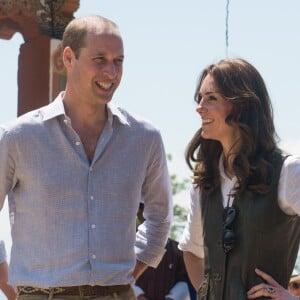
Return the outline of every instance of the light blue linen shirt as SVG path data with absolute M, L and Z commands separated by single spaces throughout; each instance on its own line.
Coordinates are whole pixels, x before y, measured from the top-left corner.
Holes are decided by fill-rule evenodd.
M 172 207 L 171 192 L 165 152 L 160 133 L 149 123 L 111 104 L 108 105 L 108 121 L 98 142 L 93 161 L 89 163 L 79 137 L 71 125 L 71 121 L 65 114 L 61 93 L 55 101 L 44 107 L 23 115 L 12 123 L 0 127 L 0 208 L 7 194 L 11 213 L 13 213 L 12 232 L 12 245 L 9 272 L 10 284 L 44 287 L 69 286 L 89 284 L 108 285 L 133 283 L 132 273 L 137 259 L 156 267 L 164 253 L 164 249 L 172 219 Z M 144 213 L 146 220 L 136 234 L 136 213 L 141 200 L 145 205 Z

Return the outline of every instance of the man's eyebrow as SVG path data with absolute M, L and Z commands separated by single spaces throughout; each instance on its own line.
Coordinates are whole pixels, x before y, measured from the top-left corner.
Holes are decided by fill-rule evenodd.
M 97 56 L 105 56 L 106 54 L 106 52 L 100 51 L 94 51 L 96 52 L 91 52 L 92 55 Z M 125 56 L 125 54 L 120 53 L 120 54 L 115 57 L 120 57 L 124 58 Z

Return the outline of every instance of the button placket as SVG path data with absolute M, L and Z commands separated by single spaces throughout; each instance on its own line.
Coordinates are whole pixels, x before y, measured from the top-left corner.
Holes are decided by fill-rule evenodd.
M 95 260 L 97 259 L 96 252 L 93 246 L 93 239 L 95 238 L 94 234 L 97 227 L 97 224 L 95 220 L 93 212 L 94 212 L 95 199 L 93 187 L 93 164 L 89 166 L 88 173 L 88 200 L 89 220 L 89 226 L 91 234 L 91 243 L 89 247 L 90 251 L 90 259 L 94 261 Z

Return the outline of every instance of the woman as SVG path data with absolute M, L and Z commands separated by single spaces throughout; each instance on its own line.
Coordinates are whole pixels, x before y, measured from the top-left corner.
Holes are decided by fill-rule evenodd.
M 299 299 L 289 293 L 287 288 L 297 255 L 300 238 L 300 159 L 284 154 L 277 146 L 270 99 L 263 79 L 256 69 L 243 59 L 228 59 L 209 66 L 202 72 L 195 94 L 198 112 L 202 120 L 202 126 L 196 133 L 188 146 L 186 154 L 187 163 L 193 171 L 194 185 L 191 194 L 191 203 L 187 226 L 180 244 L 190 278 L 198 292 L 198 299 L 220 300 L 263 299 Z

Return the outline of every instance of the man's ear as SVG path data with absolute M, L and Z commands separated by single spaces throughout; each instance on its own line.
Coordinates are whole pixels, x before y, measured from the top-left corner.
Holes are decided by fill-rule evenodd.
M 74 53 L 70 47 L 65 47 L 63 51 L 63 62 L 66 69 L 69 69 L 72 65 L 73 59 L 74 61 L 75 57 Z

